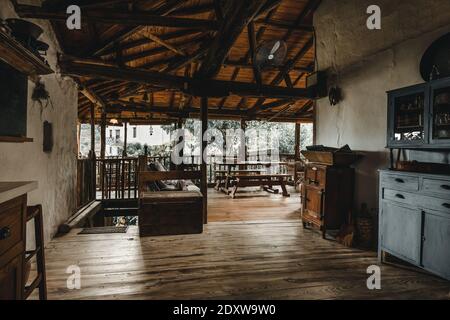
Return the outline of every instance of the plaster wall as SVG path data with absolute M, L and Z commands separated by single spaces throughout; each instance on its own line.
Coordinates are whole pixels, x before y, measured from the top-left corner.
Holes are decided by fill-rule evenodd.
M 316 143 L 336 147 L 348 144 L 352 149 L 366 151 L 366 158 L 357 165 L 357 172 L 355 194 L 355 206 L 359 207 L 362 202 L 368 203 L 370 208 L 376 208 L 378 204 L 378 169 L 388 166 L 388 154 L 386 149 L 387 111 L 387 98 L 386 91 L 423 82 L 419 70 L 420 59 L 429 45 L 440 36 L 450 31 L 450 0 L 400 0 L 396 1 L 382 0 L 371 1 L 361 0 L 324 0 L 315 15 L 314 24 L 316 29 L 318 70 L 329 70 L 333 77 L 333 82 L 343 90 L 343 101 L 332 108 L 327 99 L 320 99 L 317 104 L 316 119 Z M 382 30 L 369 30 L 366 25 L 367 17 L 366 8 L 374 3 L 381 7 Z M 433 155 L 433 160 L 439 162 L 449 161 L 446 155 Z M 429 155 L 421 153 L 413 153 L 421 160 L 428 160 Z
M 43 82 L 50 95 L 52 106 L 43 109 L 30 99 L 35 84 L 29 80 L 27 116 L 27 135 L 35 140 L 31 143 L 0 143 L 0 181 L 38 181 L 40 188 L 28 194 L 28 205 L 42 204 L 44 213 L 44 230 L 46 243 L 55 235 L 58 225 L 63 222 L 75 211 L 76 201 L 76 166 L 77 144 L 76 128 L 77 120 L 77 90 L 75 82 L 56 73 L 42 77 Z M 30 20 L 44 28 L 44 34 L 39 38 L 50 45 L 47 58 L 53 70 L 57 71 L 56 62 L 56 54 L 59 49 L 53 32 L 48 23 L 41 20 Z M 43 153 L 43 123 L 47 119 L 53 126 L 54 142 L 53 151 L 49 153 Z M 0 0 L 0 19 L 17 17 L 9 0 Z M 32 239 L 32 232 L 28 232 L 28 240 Z M 27 229 L 32 230 L 32 224 Z

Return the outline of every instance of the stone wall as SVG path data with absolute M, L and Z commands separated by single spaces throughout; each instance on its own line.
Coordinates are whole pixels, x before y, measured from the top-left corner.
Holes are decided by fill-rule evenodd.
M 35 84 L 29 80 L 28 99 L 27 128 L 27 135 L 35 140 L 31 143 L 14 144 L 0 143 L 0 181 L 38 181 L 39 188 L 29 194 L 28 205 L 42 203 L 44 212 L 44 230 L 46 243 L 55 235 L 58 225 L 66 220 L 76 210 L 76 167 L 77 145 L 76 127 L 77 121 L 77 89 L 75 84 L 70 78 L 63 78 L 56 73 L 42 77 L 43 82 L 50 95 L 52 106 L 43 109 L 31 100 L 31 94 Z M 48 60 L 53 70 L 57 70 L 56 55 L 59 47 L 49 24 L 41 20 L 31 20 L 44 28 L 44 34 L 40 38 L 51 46 L 48 52 Z M 53 151 L 49 153 L 43 153 L 43 121 L 49 121 L 53 126 L 54 142 Z M 12 6 L 9 0 L 0 0 L 0 15 L 1 19 L 16 17 Z M 28 232 L 28 239 L 32 238 L 32 232 Z M 31 224 L 28 229 L 33 229 Z

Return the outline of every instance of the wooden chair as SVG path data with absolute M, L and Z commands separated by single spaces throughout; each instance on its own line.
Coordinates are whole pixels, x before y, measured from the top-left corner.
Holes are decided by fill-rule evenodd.
M 203 217 L 204 197 L 200 191 L 146 191 L 146 185 L 150 182 L 169 180 L 194 180 L 201 179 L 202 175 L 200 171 L 139 171 L 139 228 L 141 236 L 172 235 L 202 233 L 203 229 L 204 215 Z
M 25 259 L 25 263 L 29 263 L 32 258 L 36 256 L 37 272 L 37 276 L 29 286 L 25 286 L 28 279 L 27 280 L 24 274 L 24 299 L 27 299 L 36 288 L 40 289 L 39 290 L 39 300 L 47 300 L 46 271 L 45 264 L 44 245 L 43 222 L 42 207 L 43 206 L 39 205 L 27 207 L 27 216 L 26 218 L 27 222 L 34 219 L 35 235 L 35 249 L 33 250 L 26 251 Z

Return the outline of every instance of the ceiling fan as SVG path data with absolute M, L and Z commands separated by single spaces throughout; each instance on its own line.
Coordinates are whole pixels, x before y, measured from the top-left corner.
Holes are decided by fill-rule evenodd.
M 287 51 L 287 47 L 286 43 L 282 40 L 273 40 L 269 41 L 265 41 L 257 48 L 256 55 L 255 64 L 259 69 L 263 69 L 266 67 L 278 67 L 283 65 L 286 57 Z

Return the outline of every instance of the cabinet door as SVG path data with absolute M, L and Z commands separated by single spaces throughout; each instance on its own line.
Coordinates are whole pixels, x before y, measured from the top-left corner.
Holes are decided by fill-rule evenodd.
M 444 277 L 450 280 L 450 251 L 449 247 L 450 241 L 450 215 L 446 214 L 434 213 L 426 212 L 424 216 L 424 235 L 423 242 L 422 265 L 428 270 Z
M 450 80 L 435 81 L 431 86 L 430 103 L 430 110 L 429 125 L 431 129 L 430 136 L 430 143 L 437 146 L 450 146 Z
M 428 143 L 428 124 L 429 102 L 429 91 L 424 83 L 423 84 L 394 91 L 389 93 L 388 114 L 388 139 L 387 144 L 391 147 L 406 147 L 421 146 Z
M 18 300 L 22 299 L 22 257 L 17 257 L 8 264 L 0 269 L 0 300 Z
M 380 226 L 381 244 L 382 250 L 385 250 L 394 255 L 416 265 L 420 265 L 421 231 L 421 222 L 422 212 L 418 209 L 413 209 L 388 201 L 382 201 L 382 208 Z
M 304 191 L 305 189 L 304 196 L 304 211 L 309 215 L 317 220 L 322 220 L 323 216 L 323 200 L 324 194 L 323 190 L 306 185 Z

